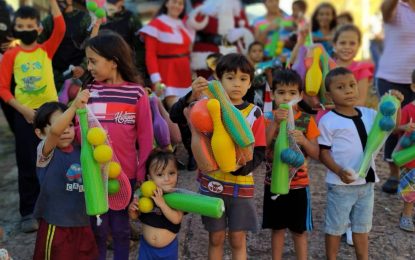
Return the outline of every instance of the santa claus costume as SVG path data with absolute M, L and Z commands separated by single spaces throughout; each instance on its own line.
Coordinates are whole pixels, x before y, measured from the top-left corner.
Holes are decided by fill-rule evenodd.
M 191 90 L 191 84 L 190 51 L 191 45 L 194 39 L 194 31 L 186 26 L 180 18 L 176 19 L 166 14 L 161 14 L 140 30 L 139 33 L 144 39 L 146 51 L 146 63 L 147 69 L 153 84 L 162 83 L 166 86 L 165 97 L 174 96 L 182 97 Z
M 245 53 L 248 47 L 254 40 L 246 15 L 242 6 L 240 0 L 207 0 L 202 4 L 197 6 L 189 15 L 187 22 L 188 26 L 197 31 L 191 59 L 191 65 L 192 69 L 197 71 L 199 75 L 207 77 L 210 75 L 206 62 L 207 56 L 212 53 L 218 53 L 227 54 L 231 52 L 240 52 Z

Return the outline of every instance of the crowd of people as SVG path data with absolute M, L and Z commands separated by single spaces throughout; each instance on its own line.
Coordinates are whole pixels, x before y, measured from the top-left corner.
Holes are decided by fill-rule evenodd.
M 291 232 L 297 259 L 308 259 L 307 234 L 314 228 L 307 162 L 310 158 L 321 162 L 326 167 L 327 198 L 324 229 L 327 259 L 336 259 L 342 235 L 346 234 L 348 244 L 354 245 L 357 259 L 368 259 L 369 233 L 372 227 L 375 183 L 379 181 L 374 160 L 370 161 L 365 177 L 357 175 L 378 111 L 368 107 L 368 99 L 375 87 L 379 96 L 392 95 L 400 104 L 394 128 L 385 143 L 384 158 L 389 164 L 390 178 L 381 186 L 384 192 L 397 193 L 401 178 L 412 175 L 415 159 L 400 167 L 393 162 L 393 152 L 403 144 L 398 140 L 410 136 L 415 129 L 415 30 L 415 0 L 384 0 L 381 7 L 384 25 L 384 47 L 380 59 L 373 62 L 356 60 L 363 36 L 350 13 L 336 14 L 336 8 L 330 3 L 320 3 L 307 20 L 307 2 L 302 0 L 292 1 L 292 16 L 280 9 L 279 0 L 263 0 L 267 13 L 250 24 L 240 0 L 214 1 L 165 0 L 154 18 L 143 26 L 139 17 L 126 9 L 123 0 L 107 0 L 105 18 L 99 17 L 75 7 L 73 0 L 50 0 L 51 14 L 42 20 L 37 9 L 23 5 L 14 13 L 0 0 L 0 94 L 1 106 L 15 139 L 21 232 L 37 232 L 33 259 L 106 259 L 108 240 L 111 236 L 115 259 L 129 259 L 131 229 L 130 219 L 139 219 L 143 226 L 138 259 L 178 259 L 180 225 L 186 213 L 167 206 L 163 196 L 176 187 L 179 170 L 198 170 L 199 194 L 223 199 L 226 212 L 218 219 L 202 215 L 202 223 L 209 234 L 208 259 L 223 259 L 225 239 L 229 239 L 233 259 L 247 259 L 247 232 L 256 232 L 259 228 L 271 230 L 271 259 L 282 259 L 286 230 Z M 138 198 L 131 196 L 129 205 L 121 210 L 110 209 L 97 220 L 87 215 L 82 183 L 80 132 L 76 111 L 86 107 L 95 116 L 111 140 L 111 145 L 133 192 L 146 180 L 153 180 L 157 187 L 152 197 L 155 207 L 152 212 L 140 212 Z M 211 134 L 198 132 L 188 116 L 192 107 L 206 99 L 211 82 L 218 82 L 222 87 L 227 99 L 244 117 L 252 132 L 253 141 L 248 148 L 236 148 L 237 165 L 229 170 L 224 171 L 215 155 L 215 169 L 206 170 L 200 151 L 204 149 L 202 139 L 211 138 Z M 291 168 L 292 176 L 286 192 L 276 195 L 274 183 L 278 149 L 274 149 L 288 119 L 296 128 L 287 128 L 290 142 L 306 159 L 299 165 Z M 405 199 L 399 223 L 401 229 L 415 233 L 413 201 Z M 256 185 L 264 185 L 262 221 L 257 213 L 253 197 Z M 321 62 L 320 94 L 312 93 L 305 87 L 320 78 L 308 72 Z M 153 99 L 168 131 L 162 137 L 156 127 Z M 265 184 L 254 183 L 254 173 L 263 162 L 266 168 Z M 188 160 L 185 164 L 176 158 L 175 149 L 181 142 L 188 153 Z M 220 142 L 219 149 L 227 150 L 231 142 Z M 415 178 L 408 181 L 415 191 Z M 213 102 L 208 101 L 208 110 L 213 110 Z M 214 118 L 213 129 L 218 127 Z

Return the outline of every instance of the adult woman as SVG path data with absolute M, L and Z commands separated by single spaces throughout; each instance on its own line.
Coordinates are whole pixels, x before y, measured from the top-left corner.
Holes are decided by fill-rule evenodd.
M 415 98 L 415 93 L 410 89 L 412 71 L 415 67 L 415 31 L 413 30 L 415 22 L 415 0 L 384 0 L 381 7 L 384 23 L 384 49 L 377 68 L 376 81 L 378 92 L 380 96 L 392 89 L 399 90 L 404 96 L 404 100 L 401 105 L 404 106 L 410 102 Z M 391 135 L 387 140 L 385 146 L 384 159 L 389 163 L 390 173 L 390 177 L 382 187 L 383 191 L 389 193 L 396 193 L 399 181 L 399 168 L 391 161 L 391 155 L 398 140 L 398 135 Z
M 158 13 L 157 17 L 139 31 L 141 35 L 144 39 L 146 51 L 146 63 L 148 72 L 155 87 L 156 92 L 159 90 L 162 83 L 166 86 L 165 93 L 165 102 L 168 108 L 169 108 L 176 102 L 178 98 L 185 95 L 191 88 L 190 50 L 194 37 L 194 31 L 186 27 L 182 20 L 185 14 L 185 5 L 184 0 L 165 0 Z

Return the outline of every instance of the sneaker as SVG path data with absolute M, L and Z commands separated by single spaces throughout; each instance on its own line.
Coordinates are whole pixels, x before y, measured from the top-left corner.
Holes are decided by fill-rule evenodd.
M 415 231 L 415 227 L 411 217 L 405 216 L 401 216 L 400 221 L 400 227 L 401 229 L 406 231 L 413 232 Z
M 393 194 L 397 193 L 399 182 L 399 180 L 398 179 L 394 177 L 390 177 L 382 186 L 382 190 L 386 193 Z
M 7 250 L 3 248 L 1 249 L 0 250 L 0 260 L 12 260 L 12 259 L 9 254 Z
M 197 168 L 197 164 L 193 156 L 190 156 L 188 161 L 187 170 L 190 171 L 195 171 Z
M 348 227 L 346 233 L 346 243 L 350 246 L 354 246 L 353 242 L 352 235 L 351 227 Z
M 34 219 L 32 215 L 30 215 L 22 218 L 21 223 L 21 231 L 25 233 L 30 233 L 38 230 L 39 227 L 38 222 L 36 219 Z

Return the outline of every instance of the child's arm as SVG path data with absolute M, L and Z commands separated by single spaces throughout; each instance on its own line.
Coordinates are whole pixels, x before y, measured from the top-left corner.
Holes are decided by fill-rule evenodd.
M 351 173 L 347 171 L 335 162 L 330 153 L 330 149 L 321 148 L 320 151 L 320 155 L 319 159 L 326 167 L 337 175 L 339 176 L 339 177 L 342 181 L 343 182 L 347 184 L 351 183 L 355 180 L 354 179 Z
M 55 148 L 59 141 L 60 137 L 72 123 L 74 117 L 77 109 L 85 107 L 85 104 L 87 104 L 89 97 L 89 90 L 84 90 L 80 92 L 69 108 L 59 117 L 51 127 L 46 137 L 45 143 L 42 152 L 43 156 L 48 156 Z
M 174 123 L 183 124 L 187 124 L 186 118 L 185 117 L 183 113 L 183 110 L 191 103 L 199 99 L 203 92 L 207 89 L 208 85 L 208 81 L 204 78 L 202 77 L 198 77 L 197 79 L 192 82 L 192 91 L 188 93 L 183 97 L 180 98 L 172 107 L 169 113 L 170 114 L 170 118 Z
M 57 17 L 62 15 L 62 14 L 58 5 L 56 1 L 57 0 L 50 0 L 51 12 L 53 16 L 53 17 Z
M 319 146 L 316 138 L 311 139 L 307 139 L 304 135 L 302 131 L 298 130 L 294 130 L 290 131 L 290 133 L 294 138 L 297 144 L 301 146 L 303 148 L 307 155 L 314 159 L 318 160 L 319 158 Z
M 363 78 L 357 82 L 358 87 L 359 95 L 357 103 L 358 106 L 365 106 L 367 97 L 367 95 L 369 87 L 369 79 L 367 78 Z
M 149 99 L 146 91 L 142 88 L 142 96 L 138 100 L 136 106 L 136 132 L 138 147 L 139 147 L 138 154 L 138 158 L 139 164 L 137 168 L 136 177 L 139 182 L 144 180 L 145 174 L 145 162 L 151 152 L 153 144 L 153 137 L 154 137 L 152 125 L 152 116 Z
M 138 198 L 135 196 L 134 196 L 133 200 L 130 204 L 129 203 L 128 212 L 130 219 L 135 220 L 138 218 L 140 213 L 139 214 L 138 203 Z
M 152 196 L 152 200 L 153 199 L 155 204 L 160 208 L 163 214 L 168 220 L 174 224 L 180 224 L 182 220 L 183 216 L 183 212 L 172 209 L 167 205 L 163 197 L 163 192 L 161 188 L 157 187 L 157 190 L 154 191 L 154 196 Z

